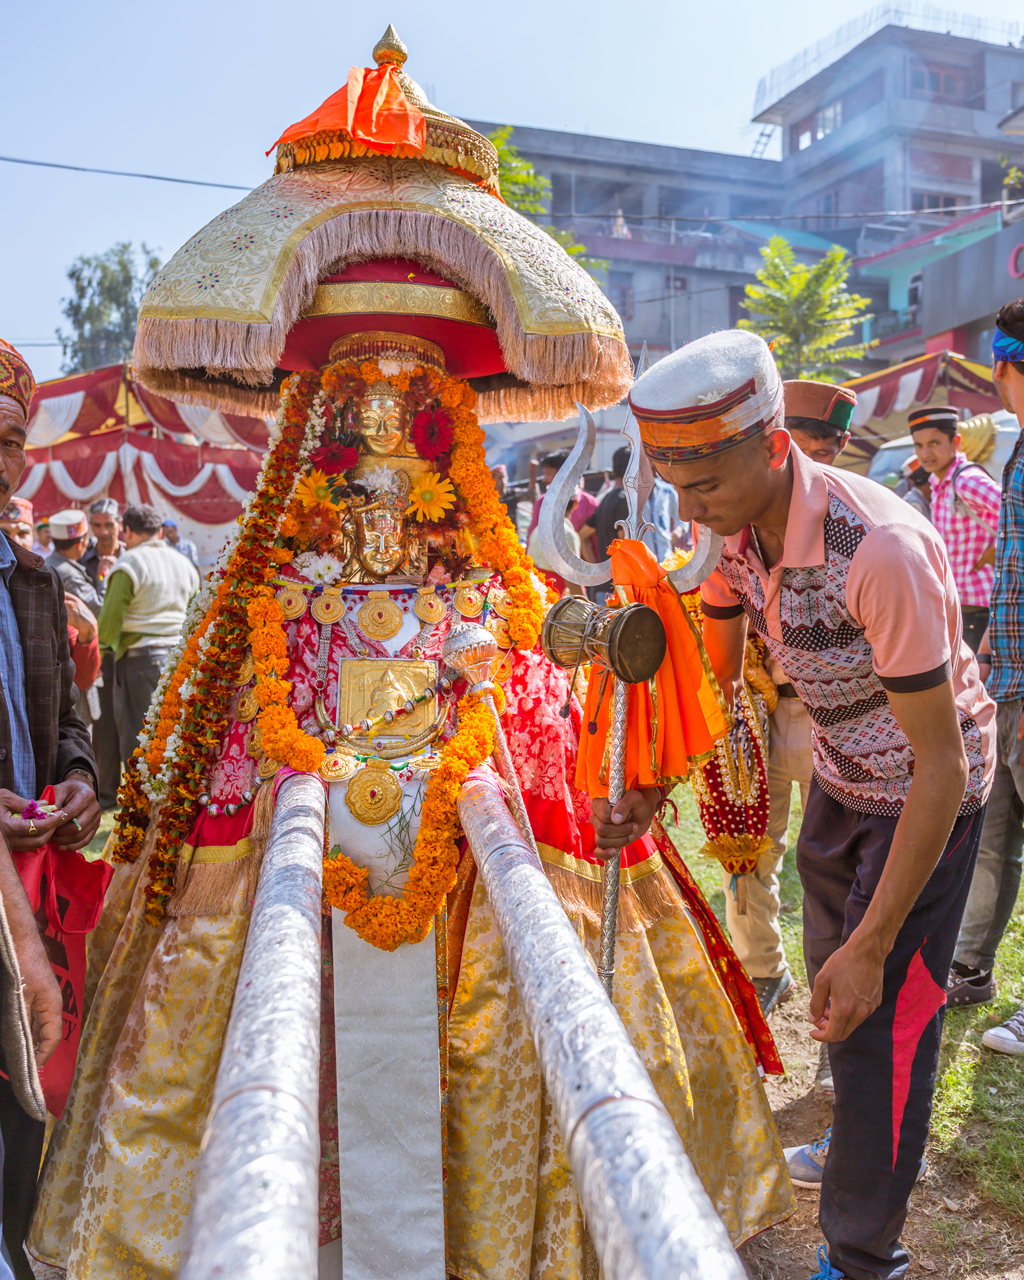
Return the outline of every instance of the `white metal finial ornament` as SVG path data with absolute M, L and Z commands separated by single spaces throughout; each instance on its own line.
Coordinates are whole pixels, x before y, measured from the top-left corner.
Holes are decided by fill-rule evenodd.
M 442 657 L 447 666 L 464 677 L 469 685 L 468 693 L 477 695 L 492 715 L 495 734 L 495 759 L 507 790 L 507 801 L 517 824 L 535 855 L 538 851 L 502 724 L 493 699 L 494 684 L 491 679 L 492 663 L 498 652 L 497 642 L 491 632 L 476 622 L 463 622 L 452 628 L 442 648 Z

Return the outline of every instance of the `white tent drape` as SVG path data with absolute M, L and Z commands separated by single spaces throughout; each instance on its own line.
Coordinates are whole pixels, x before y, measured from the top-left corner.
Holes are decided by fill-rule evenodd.
M 105 456 L 95 477 L 84 486 L 79 486 L 71 477 L 64 463 L 54 460 L 49 464 L 51 477 L 63 494 L 78 503 L 88 503 L 108 487 L 117 470 L 118 454 L 112 452 Z
M 79 391 L 60 396 L 54 396 L 41 401 L 28 424 L 27 433 L 27 442 L 30 447 L 44 447 L 53 444 L 71 430 L 83 405 L 85 391 Z

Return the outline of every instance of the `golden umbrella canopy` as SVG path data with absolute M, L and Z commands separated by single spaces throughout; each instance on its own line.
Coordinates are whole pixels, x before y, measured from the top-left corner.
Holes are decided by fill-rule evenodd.
M 273 413 L 277 406 L 279 384 L 289 371 L 326 364 L 332 339 L 359 330 L 411 332 L 439 343 L 452 372 L 477 388 L 481 420 L 548 420 L 575 416 L 577 399 L 596 409 L 619 401 L 632 383 L 632 370 L 619 316 L 591 277 L 544 231 L 506 205 L 497 193 L 497 156 L 489 140 L 433 107 L 404 71 L 405 49 L 390 26 L 374 51 L 376 69 L 352 68 L 346 86 L 281 137 L 275 176 L 202 228 L 161 270 L 142 301 L 134 359 L 141 384 L 172 398 L 243 412 Z

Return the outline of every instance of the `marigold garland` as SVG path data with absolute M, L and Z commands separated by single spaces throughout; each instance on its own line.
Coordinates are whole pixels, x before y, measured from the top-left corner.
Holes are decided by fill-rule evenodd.
M 404 942 L 417 943 L 425 937 L 448 892 L 454 888 L 459 857 L 458 838 L 461 831 L 457 811 L 458 794 L 470 771 L 489 757 L 494 749 L 494 727 L 489 709 L 467 696 L 460 700 L 458 730 L 443 748 L 441 764 L 430 774 L 421 809 L 420 826 L 405 889 L 401 898 L 387 895 L 368 896 L 368 872 L 344 855 L 325 858 L 323 878 L 325 896 L 332 906 L 345 913 L 345 923 L 365 941 L 382 950 L 392 951 Z

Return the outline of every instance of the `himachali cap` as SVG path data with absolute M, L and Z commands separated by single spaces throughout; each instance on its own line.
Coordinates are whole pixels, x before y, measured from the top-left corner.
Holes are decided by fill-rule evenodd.
M 50 533 L 53 538 L 59 540 L 74 540 L 88 533 L 88 522 L 86 514 L 80 510 L 66 509 L 50 517 L 49 522 Z
M 26 523 L 32 526 L 33 520 L 33 510 L 32 503 L 27 499 L 15 497 L 10 499 L 6 506 L 0 513 L 0 521 L 11 523 Z
M 783 410 L 783 387 L 771 349 L 759 336 L 739 329 L 716 332 L 688 344 L 659 361 L 637 380 L 627 400 L 636 418 L 648 457 L 655 462 L 686 463 L 735 447 L 771 426 Z
M 931 405 L 918 408 L 908 413 L 908 432 L 912 434 L 916 430 L 928 427 L 935 427 L 958 428 L 958 413 L 955 407 L 942 405 Z
M 786 418 L 797 417 L 812 419 L 834 427 L 844 434 L 850 429 L 853 410 L 857 402 L 857 396 L 851 389 L 833 384 L 810 380 L 787 380 L 783 383 Z
M 17 401 L 22 407 L 27 419 L 31 401 L 36 389 L 35 379 L 25 358 L 12 346 L 0 338 L 0 394 L 9 396 Z

